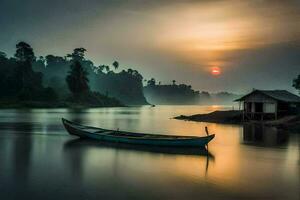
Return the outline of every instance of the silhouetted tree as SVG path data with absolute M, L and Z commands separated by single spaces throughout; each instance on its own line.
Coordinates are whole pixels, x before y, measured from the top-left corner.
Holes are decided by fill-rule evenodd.
M 88 81 L 89 81 L 87 77 L 88 74 L 81 64 L 77 59 L 70 67 L 71 69 L 66 79 L 69 89 L 75 97 L 77 97 L 89 91 Z
M 8 58 L 7 58 L 5 53 L 0 51 L 0 88 L 1 92 L 0 94 L 0 98 L 7 96 L 10 92 L 11 86 L 10 88 L 8 82 L 9 80 L 11 75 L 11 71 L 10 71 L 12 66 L 11 66 Z
M 298 77 L 293 80 L 293 87 L 296 88 L 299 92 L 300 95 L 300 75 L 299 73 Z
M 150 78 L 152 79 L 148 80 L 147 85 L 150 86 L 155 86 L 156 84 L 156 80 L 154 78 Z
M 114 61 L 112 65 L 113 65 L 115 69 L 116 71 L 119 67 L 119 63 L 116 61 Z
M 6 58 L 6 53 L 5 53 L 1 51 L 0 52 L 0 59 Z
M 41 72 L 37 72 L 33 70 L 33 64 L 41 68 L 45 68 L 44 61 L 43 57 L 39 57 L 37 61 L 34 52 L 31 46 L 25 42 L 20 42 L 16 44 L 16 50 L 15 57 L 9 59 L 6 65 L 10 67 L 9 73 L 6 77 L 6 83 L 9 88 L 6 92 L 6 96 L 13 100 L 28 101 L 54 101 L 57 97 L 55 93 L 52 88 L 45 88 L 42 83 L 43 78 L 43 74 Z
M 194 91 L 190 85 L 181 84 L 177 85 L 173 80 L 173 84 L 165 85 L 163 85 L 159 82 L 156 86 L 155 82 L 155 78 L 154 80 L 153 78 L 148 81 L 148 85 L 144 87 L 144 94 L 147 99 L 150 102 L 156 104 L 195 104 L 199 103 L 200 98 L 200 94 L 199 91 Z
M 110 67 L 107 65 L 104 66 L 104 67 L 107 73 L 110 71 Z
M 81 47 L 82 48 L 76 48 L 74 49 L 72 54 L 68 54 L 67 57 L 68 57 L 75 61 L 80 61 L 84 60 L 85 52 L 87 51 L 86 49 Z
M 173 85 L 175 85 L 176 81 L 177 80 L 172 80 Z
M 19 42 L 16 46 L 16 51 L 15 56 L 17 60 L 17 61 L 22 62 L 27 62 L 32 63 L 35 59 L 34 53 L 33 50 L 30 45 L 24 42 Z
M 43 87 L 42 84 L 42 73 L 40 72 L 34 72 L 32 68 L 32 64 L 35 60 L 35 56 L 33 50 L 30 45 L 24 42 L 19 42 L 16 46 L 16 50 L 15 57 L 17 62 L 17 66 L 15 69 L 14 73 L 14 77 L 16 81 L 14 87 L 16 87 L 16 91 L 18 95 L 21 100 L 32 100 L 38 98 L 38 94 L 37 96 L 34 95 L 41 91 Z
M 95 73 L 96 71 L 96 73 L 101 72 L 103 72 L 104 68 L 105 70 L 105 65 L 99 65 L 96 69 Z
M 130 67 L 127 71 L 128 74 L 133 74 L 133 71 Z

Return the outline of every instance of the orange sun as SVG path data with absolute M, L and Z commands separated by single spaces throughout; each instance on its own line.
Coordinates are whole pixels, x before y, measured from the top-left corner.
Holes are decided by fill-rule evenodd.
M 221 71 L 219 67 L 215 67 L 211 69 L 211 74 L 215 76 L 217 76 L 221 74 Z

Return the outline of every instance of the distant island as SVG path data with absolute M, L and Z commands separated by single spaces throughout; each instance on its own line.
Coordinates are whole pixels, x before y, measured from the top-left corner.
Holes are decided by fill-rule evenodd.
M 159 81 L 158 85 L 153 77 L 151 79 L 147 81 L 147 85 L 144 88 L 144 93 L 147 100 L 152 104 L 158 104 L 162 105 L 167 104 L 199 104 L 200 96 L 198 91 L 194 91 L 190 85 L 180 84 L 176 84 L 176 80 L 173 80 L 173 84 L 167 85 L 162 85 Z
M 234 100 L 240 97 L 241 95 L 225 92 L 210 93 L 205 91 L 200 92 L 193 89 L 191 85 L 181 84 L 177 84 L 175 80 L 172 81 L 172 84 L 161 84 L 161 82 L 157 82 L 154 78 L 147 81 L 147 84 L 144 88 L 144 94 L 146 98 L 151 104 L 162 105 L 199 105 L 203 104 L 207 105 L 220 104 L 232 104 Z

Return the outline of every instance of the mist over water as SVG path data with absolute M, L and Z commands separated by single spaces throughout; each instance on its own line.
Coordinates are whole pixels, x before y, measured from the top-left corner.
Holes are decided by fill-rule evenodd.
M 300 139 L 298 134 L 291 134 L 280 131 L 274 128 L 189 122 L 171 119 L 178 115 L 186 115 L 231 109 L 231 106 L 145 106 L 141 107 L 109 108 L 84 109 L 80 110 L 68 109 L 50 109 L 2 110 L 0 114 L 0 157 L 1 161 L 0 170 L 0 199 L 7 199 L 112 199 L 221 199 L 299 199 L 299 149 Z M 131 131 L 177 135 L 191 135 L 200 136 L 205 135 L 203 127 L 208 126 L 210 133 L 216 134 L 215 139 L 210 143 L 208 148 L 209 154 L 174 154 L 160 151 L 154 152 L 137 148 L 122 148 L 118 145 L 114 146 L 104 145 L 91 141 L 81 141 L 67 134 L 60 121 L 61 117 L 88 125 Z

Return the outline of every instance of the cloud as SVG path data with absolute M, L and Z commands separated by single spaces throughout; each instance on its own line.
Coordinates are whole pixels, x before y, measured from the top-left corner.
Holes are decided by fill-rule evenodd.
M 299 47 L 292 46 L 300 44 L 300 1 L 260 0 L 245 1 L 233 0 L 207 0 L 203 1 L 191 0 L 184 1 L 176 0 L 131 0 L 127 1 L 115 0 L 89 0 L 85 1 L 77 0 L 68 0 L 64 1 L 56 0 L 49 1 L 43 0 L 2 0 L 0 4 L 0 24 L 2 32 L 0 36 L 1 50 L 13 54 L 15 42 L 19 40 L 25 40 L 32 44 L 37 55 L 53 54 L 64 55 L 76 47 L 82 46 L 88 49 L 88 57 L 94 60 L 96 64 L 110 63 L 117 58 L 123 66 L 136 68 L 144 74 L 146 78 L 153 76 L 165 82 L 175 79 L 192 84 L 195 88 L 202 89 L 220 90 L 224 89 L 241 90 L 256 84 L 250 81 L 256 78 L 257 71 L 266 75 L 268 71 L 274 76 L 269 78 L 265 85 L 273 85 L 278 87 L 276 74 L 284 74 L 281 84 L 286 88 L 290 88 L 290 79 L 296 73 L 295 68 L 299 63 L 300 57 L 294 56 Z M 215 66 L 222 67 L 223 74 L 217 79 L 210 77 L 209 69 Z M 264 86 L 263 80 L 256 82 Z

